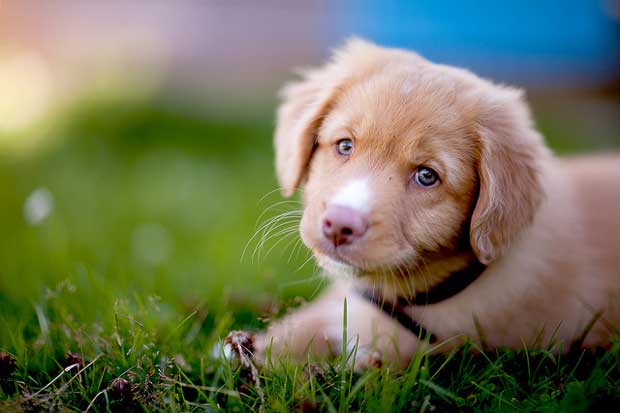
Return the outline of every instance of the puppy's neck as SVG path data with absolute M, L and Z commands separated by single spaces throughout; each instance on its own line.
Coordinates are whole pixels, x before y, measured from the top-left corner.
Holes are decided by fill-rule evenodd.
M 425 260 L 416 266 L 400 268 L 378 274 L 373 274 L 359 278 L 360 288 L 374 291 L 382 296 L 381 298 L 390 302 L 417 302 L 416 296 L 419 297 L 433 291 L 434 288 L 449 282 L 451 277 L 461 278 L 466 277 L 475 277 L 483 270 L 473 253 L 469 252 L 464 252 L 451 256 Z M 454 279 L 458 283 L 464 279 Z

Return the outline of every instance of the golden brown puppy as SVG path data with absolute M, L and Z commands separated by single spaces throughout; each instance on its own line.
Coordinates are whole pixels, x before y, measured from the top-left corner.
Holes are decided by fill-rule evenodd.
M 331 356 L 341 349 L 344 297 L 348 304 L 348 345 L 359 344 L 357 366 L 383 361 L 405 366 L 418 345 L 437 341 L 437 350 L 448 350 L 468 338 L 485 346 L 518 348 L 557 342 L 559 351 L 576 342 L 583 346 L 606 345 L 620 322 L 620 168 L 619 158 L 557 159 L 550 152 L 534 127 L 521 91 L 492 83 L 461 69 L 435 64 L 407 51 L 383 48 L 355 39 L 336 52 L 329 64 L 305 73 L 302 80 L 284 88 L 275 137 L 277 175 L 287 197 L 303 184 L 304 212 L 300 227 L 303 242 L 312 250 L 319 265 L 335 280 L 321 298 L 279 321 L 255 338 L 255 356 L 262 361 L 269 347 L 273 358 L 286 354 L 306 361 L 308 351 L 316 356 Z

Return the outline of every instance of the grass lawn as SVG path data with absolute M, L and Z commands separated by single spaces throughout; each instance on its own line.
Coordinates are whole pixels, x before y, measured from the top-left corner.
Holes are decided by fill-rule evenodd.
M 261 329 L 270 320 L 315 295 L 325 284 L 293 230 L 294 217 L 281 227 L 267 227 L 275 237 L 261 245 L 259 234 L 242 254 L 258 223 L 277 213 L 297 209 L 298 203 L 282 203 L 273 174 L 271 144 L 272 121 L 239 123 L 219 120 L 172 109 L 158 101 L 85 103 L 59 116 L 53 123 L 33 132 L 47 144 L 32 152 L 0 151 L 0 405 L 0 411 L 81 410 L 98 411 L 388 411 L 532 411 L 555 412 L 600 411 L 611 402 L 620 403 L 620 349 L 557 356 L 545 349 L 528 352 L 489 351 L 474 355 L 464 349 L 447 356 L 416 355 L 406 373 L 396 373 L 384 367 L 357 374 L 343 368 L 347 361 L 341 358 L 330 365 L 296 365 L 282 360 L 255 376 L 213 354 L 211 349 L 232 329 Z M 543 119 L 540 124 L 557 150 L 564 152 L 579 149 L 569 127 Z

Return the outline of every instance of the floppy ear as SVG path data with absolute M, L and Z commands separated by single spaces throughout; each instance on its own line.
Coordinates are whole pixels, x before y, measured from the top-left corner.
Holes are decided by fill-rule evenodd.
M 309 75 L 305 80 L 286 86 L 281 93 L 283 101 L 277 113 L 277 122 L 274 139 L 277 177 L 284 195 L 291 196 L 303 178 L 313 150 L 319 126 L 331 103 L 334 90 L 333 86 L 322 84 L 320 77 L 316 75 Z
M 543 192 L 540 180 L 540 164 L 545 151 L 541 136 L 533 127 L 529 111 L 520 91 L 496 86 L 492 98 L 484 103 L 484 107 L 479 115 L 477 131 L 480 145 L 478 170 L 479 184 L 478 200 L 473 212 L 471 224 L 470 241 L 474 252 L 481 262 L 487 264 L 500 257 L 509 247 L 522 230 L 530 224 L 543 197 Z
M 355 77 L 362 77 L 380 49 L 370 43 L 356 38 L 351 38 L 340 48 L 334 51 L 329 62 L 320 68 L 302 72 L 302 80 L 288 85 L 281 92 L 282 103 L 277 114 L 277 122 L 274 139 L 277 176 L 284 195 L 291 196 L 303 179 L 314 148 L 317 132 L 323 119 L 330 109 L 340 91 L 344 89 L 347 82 L 352 82 Z

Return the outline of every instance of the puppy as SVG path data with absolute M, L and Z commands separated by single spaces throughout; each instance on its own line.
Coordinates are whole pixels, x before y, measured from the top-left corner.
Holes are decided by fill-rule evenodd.
M 305 72 L 302 80 L 284 87 L 275 136 L 277 175 L 285 196 L 291 196 L 301 185 L 304 211 L 299 230 L 306 246 L 311 249 L 319 265 L 334 279 L 332 285 L 320 298 L 278 321 L 253 339 L 254 357 L 263 362 L 267 352 L 274 358 L 285 355 L 305 362 L 308 356 L 334 356 L 343 348 L 357 347 L 356 367 L 382 362 L 405 367 L 416 349 L 432 344 L 432 351 L 448 351 L 468 339 L 482 346 L 516 348 L 543 346 L 554 342 L 559 352 L 574 346 L 606 346 L 620 323 L 620 160 L 612 156 L 560 160 L 552 155 L 534 126 L 521 91 L 484 80 L 465 70 L 429 62 L 415 53 L 379 47 L 361 40 L 351 40 L 325 66 Z M 347 343 L 343 346 L 343 302 L 347 300 Z

